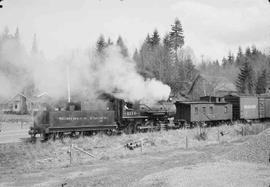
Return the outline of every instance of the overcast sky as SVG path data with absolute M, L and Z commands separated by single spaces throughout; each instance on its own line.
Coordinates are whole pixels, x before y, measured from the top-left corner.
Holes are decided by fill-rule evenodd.
M 110 36 L 115 41 L 120 34 L 123 37 L 128 47 L 132 50 L 141 45 L 148 32 L 152 32 L 156 28 L 162 35 L 170 30 L 170 26 L 178 16 L 183 26 L 186 46 L 190 46 L 194 51 L 196 56 L 200 59 L 202 55 L 214 59 L 220 59 L 224 56 L 227 56 L 229 50 L 235 51 L 239 45 L 244 47 L 254 44 L 262 49 L 270 46 L 270 3 L 266 0 L 122 0 L 25 0 L 5 0 L 0 3 L 4 6 L 0 11 L 0 31 L 7 25 L 13 33 L 17 26 L 20 28 L 21 38 L 28 49 L 30 49 L 34 33 L 36 33 L 40 48 L 48 58 L 53 58 L 67 50 L 77 48 L 85 48 L 94 45 L 98 37 L 101 33 L 106 37 Z

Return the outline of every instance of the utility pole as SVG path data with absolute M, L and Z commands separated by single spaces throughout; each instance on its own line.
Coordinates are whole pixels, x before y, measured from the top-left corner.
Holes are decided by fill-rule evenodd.
M 71 100 L 70 87 L 70 69 L 68 64 L 67 69 L 67 84 L 68 98 L 68 99 L 69 104 Z
M 203 62 L 204 55 L 202 53 L 201 58 L 202 59 L 201 61 L 203 64 L 204 60 Z

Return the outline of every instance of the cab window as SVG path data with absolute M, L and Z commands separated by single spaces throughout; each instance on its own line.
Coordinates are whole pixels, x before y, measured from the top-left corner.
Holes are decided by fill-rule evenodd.
M 210 106 L 209 110 L 210 108 L 210 114 L 213 114 L 213 106 Z
M 199 114 L 198 113 L 198 107 L 195 107 L 195 115 Z

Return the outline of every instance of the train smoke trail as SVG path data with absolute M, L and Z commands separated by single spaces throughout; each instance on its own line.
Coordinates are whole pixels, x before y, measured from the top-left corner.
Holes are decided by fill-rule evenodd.
M 47 92 L 52 98 L 56 99 L 67 98 L 66 66 L 70 67 L 70 75 L 71 99 L 77 98 L 90 100 L 97 98 L 97 93 L 104 92 L 114 95 L 117 97 L 130 101 L 142 100 L 152 102 L 167 99 L 170 93 L 170 87 L 155 79 L 149 79 L 145 80 L 141 75 L 137 73 L 135 62 L 129 59 L 124 58 L 121 56 L 119 48 L 115 46 L 109 47 L 104 51 L 104 56 L 102 60 L 93 50 L 92 52 L 79 50 L 74 51 L 69 55 L 65 55 L 52 61 L 48 61 L 40 54 L 28 55 L 19 44 L 14 39 L 1 44 L 0 69 L 2 73 L 0 77 L 0 82 L 3 88 L 0 92 L 1 97 L 7 98 L 21 91 L 26 87 L 30 85 L 40 92 Z

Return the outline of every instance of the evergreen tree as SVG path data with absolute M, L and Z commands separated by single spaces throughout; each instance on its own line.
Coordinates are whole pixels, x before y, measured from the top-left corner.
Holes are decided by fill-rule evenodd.
M 252 68 L 248 62 L 245 62 L 242 66 L 238 75 L 238 77 L 235 83 L 236 86 L 238 91 L 241 93 L 248 94 L 253 94 L 254 92 L 254 74 Z
M 108 38 L 107 42 L 107 46 L 109 46 L 113 45 L 113 43 L 111 39 L 112 38 Z
M 140 56 L 138 52 L 137 48 L 136 48 L 133 55 L 132 59 L 137 63 L 140 61 Z
M 236 59 L 235 63 L 236 61 L 236 66 L 243 66 L 241 65 L 245 62 L 245 58 L 243 54 L 241 46 L 240 48 L 239 46 L 238 51 L 236 58 Z
M 223 56 L 222 63 L 222 67 L 225 68 L 227 66 L 228 62 L 228 60 L 224 57 Z
M 229 65 L 233 65 L 234 63 L 234 55 L 230 52 L 229 51 L 228 59 L 229 60 L 227 60 Z
M 122 37 L 120 35 L 117 40 L 117 46 L 121 47 L 120 48 L 120 51 L 123 56 L 124 57 L 128 57 L 128 50 L 126 46 L 123 41 Z
M 253 57 L 254 56 L 258 55 L 259 51 L 257 49 L 255 45 L 253 45 L 251 49 L 251 53 Z
M 151 45 L 153 48 L 159 45 L 160 41 L 160 37 L 158 32 L 157 29 L 155 29 L 151 38 L 150 37 Z
M 170 39 L 170 35 L 169 34 L 165 34 L 163 41 L 163 45 L 165 49 L 169 51 L 171 47 Z
M 175 59 L 174 60 L 175 64 L 176 63 L 178 62 L 177 51 L 180 47 L 180 50 L 184 44 L 184 40 L 183 29 L 180 21 L 176 17 L 176 19 L 173 25 L 171 26 L 170 39 L 171 46 L 173 50 L 174 55 L 173 55 Z
M 148 32 L 146 39 L 145 38 L 145 43 L 150 46 L 151 46 L 151 38 Z
M 252 53 L 251 54 L 251 50 L 250 47 L 247 47 L 246 49 L 245 56 L 248 58 L 250 58 Z
M 96 44 L 96 49 L 99 54 L 103 53 L 105 48 L 106 48 L 107 44 L 106 43 L 103 35 L 100 35 L 100 36 L 97 41 Z
M 256 92 L 257 94 L 261 94 L 266 92 L 266 88 L 267 84 L 266 79 L 266 70 L 264 69 L 261 74 L 258 78 L 258 80 L 256 86 Z

